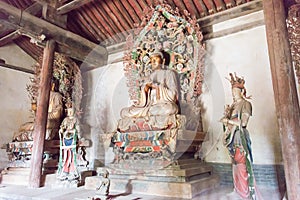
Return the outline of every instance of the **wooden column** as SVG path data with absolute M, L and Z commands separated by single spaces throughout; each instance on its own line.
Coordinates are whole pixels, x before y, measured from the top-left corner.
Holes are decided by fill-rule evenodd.
M 53 67 L 54 56 L 55 48 L 55 40 L 47 41 L 46 46 L 44 50 L 40 79 L 40 83 L 38 99 L 37 104 L 36 116 L 34 124 L 33 137 L 33 148 L 32 152 L 30 173 L 29 182 L 29 188 L 37 188 L 41 186 L 42 165 L 43 161 L 43 156 L 45 136 L 48 113 L 49 100 L 50 94 L 51 82 Z
M 287 195 L 289 200 L 300 200 L 300 191 L 298 191 L 298 186 L 300 178 L 299 169 L 300 152 L 299 141 L 300 141 L 299 108 L 294 74 L 286 24 L 286 15 L 284 5 L 284 0 L 263 0 L 263 4 L 265 19 L 267 40 L 268 44 L 269 55 L 275 101 L 277 117 L 281 141 L 282 150 L 285 174 L 286 181 Z

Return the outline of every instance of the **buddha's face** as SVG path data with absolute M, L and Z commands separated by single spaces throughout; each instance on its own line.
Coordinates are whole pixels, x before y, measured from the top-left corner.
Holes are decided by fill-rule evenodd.
M 155 55 L 151 57 L 150 60 L 152 67 L 153 70 L 160 69 L 161 69 L 162 62 L 162 58 L 158 55 Z

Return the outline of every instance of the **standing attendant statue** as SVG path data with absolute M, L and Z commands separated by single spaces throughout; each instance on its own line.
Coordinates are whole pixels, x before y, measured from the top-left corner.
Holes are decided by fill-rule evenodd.
M 63 121 L 60 127 L 59 133 L 60 141 L 60 155 L 58 171 L 58 179 L 63 180 L 67 180 L 71 181 L 79 179 L 79 175 L 77 167 L 77 142 L 80 137 L 80 129 L 79 122 L 78 118 L 74 116 L 74 109 L 72 108 L 68 108 L 67 111 L 67 116 Z
M 243 199 L 247 199 L 251 200 L 260 199 L 260 195 L 256 189 L 254 175 L 252 165 L 253 161 L 250 136 L 247 127 L 248 121 L 252 113 L 252 107 L 251 103 L 247 99 L 246 94 L 246 90 L 244 86 L 245 82 L 243 78 L 240 78 L 230 73 L 230 79 L 232 90 L 233 102 L 231 106 L 227 105 L 225 111 L 225 116 L 220 120 L 223 124 L 225 133 L 224 134 L 223 145 L 228 149 L 232 162 L 232 166 L 234 186 L 235 192 Z

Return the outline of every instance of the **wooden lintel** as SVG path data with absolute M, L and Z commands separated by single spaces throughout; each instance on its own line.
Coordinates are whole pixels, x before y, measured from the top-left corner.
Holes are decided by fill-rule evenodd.
M 65 14 L 82 6 L 94 0 L 74 0 L 58 8 L 57 9 L 57 14 Z
M 12 65 L 1 63 L 0 62 L 0 67 L 6 68 L 14 70 L 20 71 L 31 74 L 34 74 L 34 71 L 29 69 L 24 68 Z
M 209 33 L 204 35 L 204 40 L 207 40 L 215 38 L 221 37 L 235 33 L 246 30 L 260 26 L 265 24 L 264 19 L 260 19 L 262 20 L 259 20 L 247 23 L 231 28 L 225 29 L 220 31 Z
M 20 35 L 19 31 L 17 30 L 1 38 L 0 39 L 0 47 L 5 45 L 9 43 L 13 40 L 19 37 Z
M 224 21 L 242 16 L 258 11 L 262 10 L 263 8 L 262 4 L 262 0 L 254 0 L 239 6 L 231 8 L 221 12 L 197 19 L 198 24 L 199 22 L 200 27 L 205 27 L 213 25 Z
M 58 44 L 58 49 L 65 51 L 60 51 L 60 53 L 65 54 L 71 57 L 80 61 L 83 61 L 92 65 L 101 66 L 106 63 L 108 54 L 106 48 L 90 41 L 78 35 L 54 25 L 46 21 L 32 15 L 26 12 L 20 10 L 4 2 L 0 1 L 0 13 L 7 17 L 3 20 L 5 20 L 17 27 L 29 33 L 28 35 L 45 35 L 47 39 L 54 39 Z
M 2 20 L 0 20 L 2 25 L 0 29 L 2 33 L 3 32 L 5 31 L 12 32 L 7 35 L 6 35 L 1 38 L 0 39 L 0 47 L 5 45 L 11 42 L 15 39 L 16 39 L 21 35 L 19 31 L 18 32 L 18 27 L 11 24 L 6 21 Z M 42 9 L 42 5 L 41 4 L 36 2 L 37 3 L 32 4 L 32 5 L 25 9 L 25 12 L 27 12 L 33 15 L 36 15 L 41 14 Z M 13 31 L 14 30 L 16 31 Z
M 39 3 L 37 2 L 36 2 L 30 6 L 24 10 L 26 11 L 24 12 L 27 12 L 35 16 L 41 14 L 43 6 Z

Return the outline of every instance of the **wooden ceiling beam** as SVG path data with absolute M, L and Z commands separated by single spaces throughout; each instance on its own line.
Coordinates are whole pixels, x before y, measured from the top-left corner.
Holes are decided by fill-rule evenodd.
M 146 4 L 148 3 L 144 1 L 146 0 L 140 0 L 139 3 L 143 11 L 143 12 L 149 7 L 151 6 Z
M 183 0 L 184 3 L 187 8 L 187 9 L 191 15 L 192 16 L 196 16 L 197 19 L 198 17 L 199 19 L 200 15 L 195 6 L 192 0 Z
M 8 29 L 6 30 L 11 30 L 12 32 L 7 35 L 6 35 L 1 38 L 0 39 L 0 47 L 10 43 L 11 42 L 15 39 L 17 39 L 20 35 L 20 33 L 17 29 L 17 31 L 13 31 L 14 29 L 12 29 L 10 25 L 6 23 L 8 25 Z M 25 9 L 25 12 L 27 12 L 33 15 L 36 15 L 41 14 L 42 9 L 42 5 L 41 4 L 36 2 L 37 3 L 32 4 L 32 5 Z
M 0 47 L 1 47 L 12 42 L 13 40 L 18 38 L 20 35 L 20 34 L 19 30 L 17 30 L 9 34 L 4 36 L 1 38 L 0 39 Z
M 117 35 L 112 26 L 108 25 L 108 23 L 105 23 L 103 19 L 100 14 L 95 7 L 90 4 L 88 5 L 89 11 L 87 11 L 88 15 L 89 13 L 91 17 L 94 22 L 100 21 L 99 22 L 101 23 L 96 23 L 98 29 L 100 29 L 99 31 L 104 29 L 108 34 L 114 41 L 114 42 L 119 43 L 117 42 L 123 41 L 121 40 L 125 38 L 121 38 L 119 37 L 121 36 Z
M 115 23 L 120 23 L 121 25 L 124 29 L 121 31 L 125 31 L 130 29 L 130 25 L 128 24 L 126 20 L 124 20 L 124 19 L 117 10 L 117 9 L 111 0 L 104 0 L 103 3 L 105 9 L 109 9 L 105 11 L 109 12 L 108 13 L 110 17 L 111 16 L 114 21 L 115 19 Z
M 187 10 L 186 6 L 184 4 L 181 0 L 173 0 L 176 6 L 177 8 L 178 6 L 179 11 L 182 13 L 183 10 Z
M 242 5 L 240 4 L 246 3 L 246 0 L 236 0 L 236 4 L 238 5 Z
M 105 24 L 112 28 L 114 32 L 118 33 L 120 32 L 124 32 L 121 30 L 123 30 L 120 26 L 119 24 L 115 24 L 112 19 L 108 16 L 106 12 L 101 5 L 97 5 L 93 2 L 91 6 L 93 6 L 99 14 L 100 14 L 99 19 L 102 24 Z M 126 37 L 123 33 L 124 38 Z
M 117 1 L 114 2 L 114 3 L 120 12 L 124 17 L 125 20 L 127 21 L 131 28 L 134 28 L 133 23 L 134 25 L 134 22 L 123 5 L 121 2 Z
M 73 58 L 77 60 L 84 61 L 92 65 L 104 65 L 107 61 L 107 49 L 69 31 L 63 29 L 50 23 L 12 6 L 4 2 L 0 1 L 0 13 L 5 16 L 4 20 L 5 20 L 17 27 L 27 32 L 28 35 L 34 35 L 36 36 L 45 35 L 47 39 L 53 39 L 57 41 L 58 45 L 66 48 L 57 48 L 60 49 L 64 49 L 64 52 L 59 52 Z
M 194 2 L 197 9 L 200 14 L 200 17 L 203 17 L 208 15 L 208 10 L 205 5 L 204 2 L 199 0 L 199 1 L 198 0 L 194 1 Z
M 86 26 L 90 26 L 95 32 L 94 31 L 94 35 L 98 36 L 99 32 L 100 34 L 101 32 L 104 37 L 104 39 L 97 39 L 99 43 L 102 41 L 108 40 L 108 43 L 112 43 L 117 42 L 117 39 L 113 37 L 107 29 L 109 28 L 107 27 L 106 27 L 102 24 L 94 23 L 98 21 L 95 16 L 91 11 L 89 8 L 89 11 L 84 11 L 80 13 L 85 17 L 87 24 L 86 22 Z M 93 9 L 92 7 L 91 9 Z
M 213 0 L 203 0 L 208 10 L 209 14 L 217 13 L 216 12 L 217 10 Z
M 223 11 L 221 10 L 226 10 L 226 5 L 224 1 L 225 0 L 215 0 L 214 3 L 215 1 L 216 8 L 218 12 Z
M 139 24 L 141 21 L 134 10 L 126 0 L 125 1 L 121 1 L 121 2 L 126 9 L 129 14 L 131 17 L 133 19 L 134 23 Z
M 262 0 L 254 0 L 239 6 L 234 7 L 221 12 L 217 13 L 204 17 L 197 19 L 197 21 L 200 25 L 200 27 L 207 27 L 224 21 L 242 16 L 258 11 L 262 10 L 263 8 L 262 4 Z
M 57 14 L 65 14 L 80 7 L 93 1 L 94 0 L 74 0 L 58 8 L 57 9 Z
M 31 14 L 32 15 L 36 16 L 41 14 L 42 12 L 43 7 L 40 3 L 36 2 L 32 4 L 32 5 L 25 9 L 25 12 L 27 12 Z
M 142 9 L 138 3 L 137 1 L 131 0 L 127 0 L 133 9 L 134 9 L 138 16 L 141 21 L 142 19 L 142 18 L 144 14 Z
M 236 6 L 236 1 L 234 0 L 224 0 L 226 7 L 226 8 L 230 8 Z
M 0 67 L 6 68 L 18 71 L 20 71 L 31 74 L 34 74 L 34 71 L 32 70 L 21 67 L 16 66 L 8 64 L 2 63 L 0 63 Z

